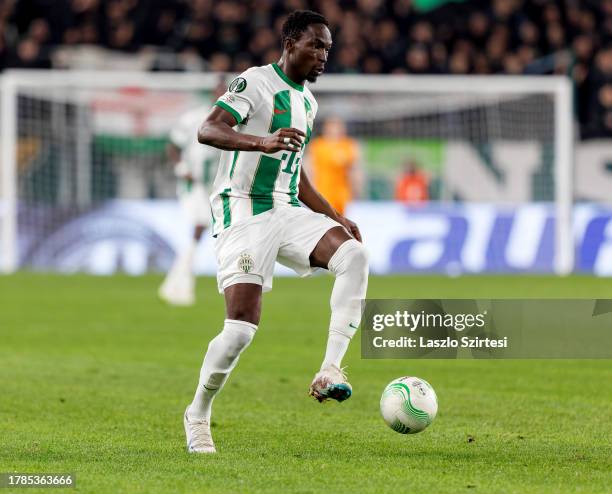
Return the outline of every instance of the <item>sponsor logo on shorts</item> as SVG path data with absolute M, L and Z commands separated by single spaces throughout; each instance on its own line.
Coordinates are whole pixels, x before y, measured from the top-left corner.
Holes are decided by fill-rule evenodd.
M 239 269 L 245 273 L 247 273 L 251 272 L 254 266 L 254 261 L 251 255 L 247 253 L 242 253 L 239 258 L 238 261 L 238 265 Z

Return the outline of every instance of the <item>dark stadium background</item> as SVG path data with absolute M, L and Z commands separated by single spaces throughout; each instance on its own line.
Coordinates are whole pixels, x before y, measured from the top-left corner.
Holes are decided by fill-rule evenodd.
M 341 1 L 273 0 L 239 1 L 223 0 L 6 0 L 0 7 L 0 68 L 79 68 L 78 47 L 103 47 L 92 56 L 111 68 L 113 56 L 125 68 L 126 58 L 134 69 L 155 70 L 240 72 L 251 66 L 277 61 L 281 52 L 277 34 L 284 19 L 291 10 L 309 8 L 320 11 L 328 18 L 335 42 L 326 71 L 330 73 L 490 74 L 567 74 L 573 78 L 576 90 L 576 110 L 583 138 L 612 136 L 612 0 L 510 0 L 446 2 L 442 1 L 382 0 Z

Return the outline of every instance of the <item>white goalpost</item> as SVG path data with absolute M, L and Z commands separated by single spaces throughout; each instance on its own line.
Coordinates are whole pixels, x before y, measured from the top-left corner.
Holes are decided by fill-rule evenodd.
M 424 95 L 432 97 L 447 95 L 442 102 L 442 106 L 458 108 L 481 104 L 494 104 L 498 101 L 510 101 L 514 98 L 531 94 L 548 95 L 553 102 L 553 113 L 552 132 L 554 143 L 554 164 L 555 240 L 554 272 L 559 275 L 566 275 L 572 272 L 574 265 L 574 249 L 572 225 L 574 149 L 575 134 L 573 121 L 573 91 L 570 79 L 563 76 L 390 76 L 377 75 L 357 76 L 340 76 L 326 77 L 318 83 L 316 89 L 331 94 L 342 94 L 347 92 L 362 93 L 378 93 L 382 90 L 387 95 L 394 93 Z M 503 114 L 497 117 L 503 119 Z M 434 106 L 440 107 L 439 103 Z
M 440 185 L 435 201 L 514 206 L 540 202 L 554 204 L 554 272 L 564 276 L 574 268 L 574 244 L 572 228 L 574 137 L 572 89 L 568 78 L 557 76 L 469 76 L 325 75 L 311 88 L 320 105 L 316 124 L 328 115 L 338 115 L 346 121 L 350 134 L 367 144 L 370 178 L 381 185 L 381 197 L 389 199 L 387 189 L 404 156 L 418 156 L 434 170 Z M 9 273 L 21 268 L 44 268 L 46 252 L 58 248 L 57 226 L 112 199 L 173 198 L 172 173 L 165 161 L 164 149 L 170 127 L 182 112 L 206 101 L 219 79 L 218 74 L 33 71 L 7 71 L 2 75 L 0 106 L 0 272 Z

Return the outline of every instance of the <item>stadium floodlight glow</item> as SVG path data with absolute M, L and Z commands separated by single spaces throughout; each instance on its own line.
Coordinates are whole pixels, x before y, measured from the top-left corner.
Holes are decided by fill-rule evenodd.
M 409 142 L 406 148 L 419 154 L 440 172 L 441 185 L 440 201 L 460 200 L 469 205 L 492 203 L 513 206 L 535 202 L 554 204 L 554 272 L 564 275 L 572 272 L 574 251 L 572 232 L 574 133 L 571 81 L 564 76 L 469 76 L 343 75 L 327 74 L 310 87 L 319 103 L 315 132 L 327 115 L 338 115 L 347 121 L 350 133 L 373 150 L 388 143 Z M 92 210 L 104 198 L 144 198 L 151 181 L 163 188 L 157 177 L 169 168 L 151 149 L 165 139 L 172 121 L 186 109 L 192 107 L 201 92 L 215 88 L 219 74 L 14 70 L 3 73 L 0 118 L 1 135 L 0 212 L 0 272 L 9 273 L 31 263 L 18 248 L 18 229 L 30 238 L 41 238 L 59 216 L 40 215 L 39 204 L 52 205 L 63 218 L 77 212 Z M 400 167 L 398 149 L 369 158 L 381 160 L 376 165 L 389 179 Z M 157 197 L 174 197 L 172 185 L 170 189 Z M 103 183 L 111 175 L 117 183 Z M 519 169 L 523 176 L 508 175 Z

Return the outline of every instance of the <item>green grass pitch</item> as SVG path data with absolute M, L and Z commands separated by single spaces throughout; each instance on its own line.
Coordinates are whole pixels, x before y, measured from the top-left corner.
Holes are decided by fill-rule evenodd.
M 182 309 L 165 306 L 154 297 L 161 277 L 127 278 L 21 274 L 0 279 L 0 472 L 74 472 L 77 477 L 77 491 L 94 493 L 247 492 L 395 492 L 487 492 L 610 492 L 612 484 L 612 361 L 495 361 L 361 360 L 358 337 L 345 358 L 355 395 L 347 402 L 320 405 L 307 397 L 307 388 L 323 354 L 327 334 L 328 300 L 333 278 L 324 276 L 307 279 L 276 279 L 273 291 L 264 297 L 263 317 L 255 340 L 245 354 L 214 406 L 213 432 L 219 453 L 214 456 L 195 456 L 186 454 L 181 416 L 192 395 L 207 342 L 222 328 L 223 304 L 212 279 L 199 280 L 200 303 L 194 308 Z M 510 277 L 470 277 L 451 279 L 432 277 L 371 277 L 370 298 L 563 297 L 612 298 L 611 281 L 588 278 Z M 383 388 L 389 381 L 404 374 L 426 378 L 437 390 L 440 411 L 434 424 L 422 434 L 403 436 L 388 429 L 379 416 L 378 401 Z

